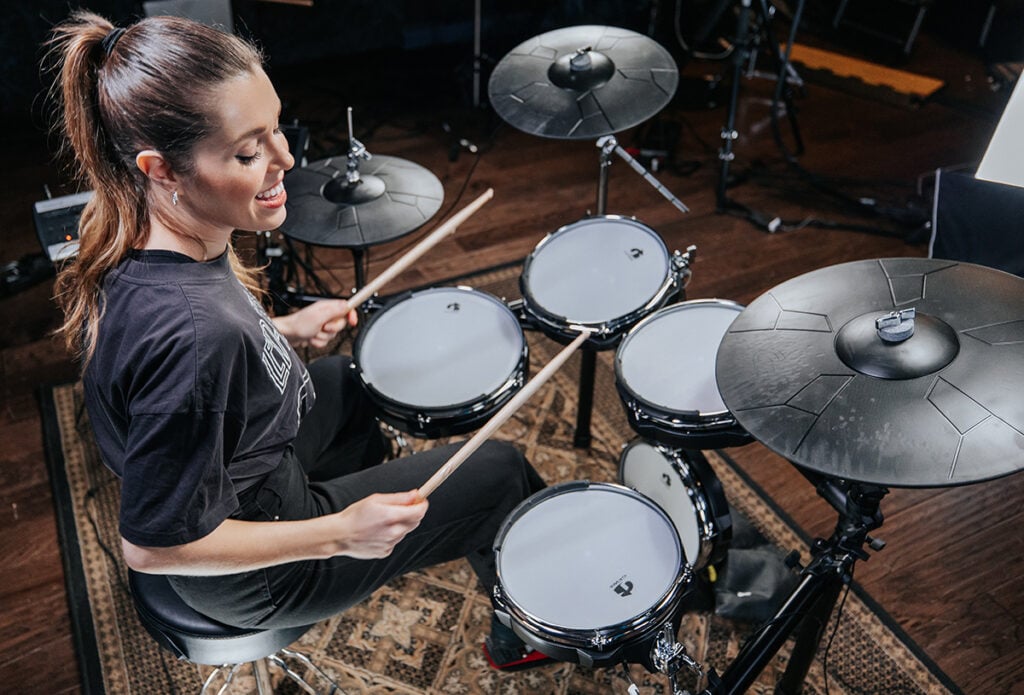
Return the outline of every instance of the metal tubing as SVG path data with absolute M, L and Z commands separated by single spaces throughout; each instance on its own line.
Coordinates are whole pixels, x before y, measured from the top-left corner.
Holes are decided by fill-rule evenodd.
M 723 143 L 719 155 L 721 161 L 716 202 L 718 213 L 727 209 L 726 196 L 730 163 L 734 155 L 732 151 L 736 133 L 735 126 L 740 84 L 743 71 L 743 60 L 749 48 L 749 31 L 750 15 L 752 11 L 752 0 L 742 0 L 739 12 L 733 70 L 733 79 L 730 91 L 730 96 L 727 120 L 722 132 Z
M 796 628 L 793 647 L 785 670 L 775 689 L 776 695 L 798 695 L 802 692 L 804 682 L 816 655 L 822 638 L 844 584 L 842 581 L 834 581 L 827 584 L 818 600 L 804 619 Z
M 574 442 L 575 448 L 590 448 L 591 438 L 590 428 L 596 365 L 596 354 L 593 350 L 581 350 L 581 356 L 578 395 L 577 420 Z
M 745 692 L 774 657 L 799 622 L 803 620 L 810 609 L 824 599 L 836 583 L 842 586 L 842 576 L 836 572 L 813 572 L 809 568 L 801 582 L 771 620 L 744 647 L 719 678 L 706 689 L 702 695 L 739 695 Z
M 574 447 L 586 449 L 590 447 L 591 441 L 590 429 L 593 401 L 596 365 L 596 355 L 592 350 L 584 349 L 581 353 L 576 426 L 574 437 Z M 606 214 L 607 204 L 608 170 L 611 164 L 614 147 L 601 147 L 599 167 L 596 214 L 601 217 Z

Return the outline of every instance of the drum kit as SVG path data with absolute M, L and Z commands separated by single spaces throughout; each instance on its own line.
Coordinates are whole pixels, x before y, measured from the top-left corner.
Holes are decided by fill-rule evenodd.
M 586 394 L 586 359 L 598 350 L 614 349 L 615 384 L 636 437 L 621 453 L 618 482 L 560 482 L 530 497 L 509 515 L 494 542 L 499 578 L 493 597 L 497 616 L 533 648 L 558 660 L 598 667 L 635 663 L 667 676 L 676 695 L 684 670 L 703 680 L 706 695 L 745 692 L 786 641 L 794 637 L 793 649 L 776 693 L 799 692 L 830 616 L 857 560 L 885 545 L 869 534 L 883 523 L 879 506 L 889 487 L 942 487 L 991 479 L 1017 471 L 1024 442 L 1024 301 L 1024 279 L 979 266 L 931 259 L 888 259 L 847 263 L 808 273 L 777 286 L 746 307 L 727 300 L 684 298 L 695 248 L 670 254 L 656 231 L 629 217 L 606 214 L 604 203 L 614 133 L 642 122 L 669 102 L 678 76 L 669 54 L 646 36 L 610 27 L 583 26 L 553 31 L 522 43 L 497 65 L 488 84 L 492 107 L 503 119 L 525 132 L 548 138 L 598 138 L 602 152 L 597 214 L 548 233 L 522 264 L 521 299 L 510 303 L 469 287 L 437 287 L 404 293 L 372 311 L 353 345 L 353 367 L 385 423 L 412 436 L 433 438 L 478 431 L 465 448 L 486 437 L 581 345 L 581 401 Z M 727 499 L 702 450 L 745 445 L 756 440 L 794 464 L 839 515 L 833 536 L 816 541 L 796 589 L 721 673 L 692 659 L 676 636 L 696 573 L 725 559 L 732 528 Z M 383 157 L 369 173 L 358 171 L 370 155 L 352 138 L 346 161 L 322 160 L 292 175 L 286 235 L 314 244 L 361 249 L 408 233 L 439 210 L 442 194 L 435 178 L 409 162 Z M 526 328 L 569 346 L 529 383 Z M 424 497 L 451 471 L 420 489 Z

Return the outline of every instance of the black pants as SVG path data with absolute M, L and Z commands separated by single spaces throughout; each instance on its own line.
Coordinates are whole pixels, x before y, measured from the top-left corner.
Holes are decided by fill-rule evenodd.
M 488 593 L 497 579 L 491 545 L 504 519 L 516 505 L 545 484 L 513 445 L 488 441 L 431 494 L 425 519 L 385 559 L 361 560 L 340 556 L 324 560 L 296 562 L 245 573 L 214 577 L 171 577 L 172 585 L 190 606 L 215 620 L 244 627 L 278 627 L 310 624 L 340 613 L 402 573 L 466 556 Z M 346 358 L 328 357 L 310 364 L 310 372 L 318 396 L 314 407 L 304 420 L 293 448 L 286 452 L 279 467 L 242 496 L 237 518 L 256 521 L 296 520 L 334 513 L 375 492 L 400 492 L 418 488 L 457 450 L 458 445 L 439 447 L 404 458 L 380 463 L 386 447 L 370 405 Z

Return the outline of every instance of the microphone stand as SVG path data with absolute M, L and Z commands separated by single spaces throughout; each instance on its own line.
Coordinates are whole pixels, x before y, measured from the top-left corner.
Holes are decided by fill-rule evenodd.
M 739 135 L 736 129 L 736 115 L 739 97 L 739 91 L 745 63 L 749 60 L 753 64 L 754 39 L 751 35 L 751 25 L 755 14 L 754 0 L 741 0 L 736 30 L 735 49 L 732 58 L 732 78 L 726 122 L 721 131 L 722 146 L 719 152 L 720 170 L 716 196 L 716 211 L 720 213 L 739 210 L 754 218 L 758 217 L 742 205 L 727 198 L 730 168 L 735 158 L 733 147 Z M 806 0 L 798 0 L 793 17 L 789 43 L 783 56 L 771 25 L 771 15 L 767 0 L 757 0 L 763 29 L 770 53 L 777 69 L 777 85 L 771 105 L 771 118 L 773 133 L 778 144 L 782 146 L 776 110 L 780 102 L 784 103 L 796 147 L 795 153 L 785 153 L 789 160 L 803 153 L 804 145 L 796 118 L 790 90 L 786 89 L 790 76 L 795 74 L 789 62 L 789 56 Z M 758 224 L 764 221 L 753 219 Z
M 732 55 L 733 65 L 732 80 L 726 122 L 721 131 L 722 146 L 719 152 L 720 168 L 716 199 L 716 211 L 720 213 L 726 211 L 728 206 L 726 195 L 730 165 L 734 158 L 733 145 L 738 136 L 735 125 L 740 83 L 743 71 L 743 66 L 750 48 L 749 29 L 752 12 L 752 0 L 741 0 L 737 26 L 736 49 Z

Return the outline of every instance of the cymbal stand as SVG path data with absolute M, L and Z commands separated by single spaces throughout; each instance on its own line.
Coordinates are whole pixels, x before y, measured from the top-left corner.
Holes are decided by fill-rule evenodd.
M 610 153 L 615 153 L 626 162 L 663 196 L 678 209 L 684 213 L 689 212 L 689 208 L 677 198 L 635 159 L 624 149 L 619 144 L 614 136 L 610 135 L 598 138 L 597 145 L 602 151 L 602 168 L 601 172 L 605 177 L 599 188 L 598 207 L 606 206 L 606 201 L 607 179 L 605 159 L 610 157 Z
M 482 60 L 481 45 L 482 21 L 481 0 L 474 0 L 474 15 L 473 24 L 474 28 L 473 39 L 473 61 L 472 70 L 473 74 L 472 83 L 472 104 L 475 109 L 481 107 L 481 74 Z
M 685 213 L 690 210 L 638 162 L 621 147 L 613 135 L 607 135 L 598 139 L 595 144 L 600 148 L 598 185 L 595 215 L 600 217 L 607 214 L 608 171 L 613 160 L 613 154 L 617 154 L 680 211 Z M 585 346 L 580 350 L 581 360 L 578 393 L 577 420 L 574 438 L 574 446 L 578 448 L 589 448 L 591 441 L 590 428 L 593 399 L 594 382 L 596 367 L 596 350 Z M 696 250 L 696 247 L 689 247 L 685 260 L 687 267 Z
M 360 161 L 368 161 L 372 159 L 372 154 L 368 152 L 364 144 L 355 138 L 354 134 L 352 112 L 352 107 L 347 107 L 347 120 L 349 145 L 349 149 L 347 154 L 346 177 L 346 182 L 349 187 L 353 187 L 359 185 L 362 181 L 359 172 L 359 167 Z
M 812 561 L 801 570 L 801 581 L 774 616 L 747 642 L 720 677 L 709 669 L 707 687 L 701 695 L 743 694 L 791 635 L 796 639 L 786 670 L 775 688 L 776 695 L 798 695 L 843 588 L 851 582 L 854 562 L 869 559 L 866 547 L 877 552 L 885 546 L 884 542 L 868 533 L 882 525 L 883 517 L 878 506 L 888 489 L 875 485 L 836 480 L 800 469 L 816 486 L 817 492 L 839 512 L 839 520 L 829 540 L 818 539 L 812 545 Z
M 591 441 L 591 434 L 590 430 L 596 367 L 596 350 L 585 345 L 580 350 L 581 357 L 578 390 L 577 418 L 573 444 L 577 448 L 589 448 Z M 600 216 L 606 215 L 607 203 L 608 169 L 612 163 L 611 155 L 614 150 L 599 142 L 601 149 L 599 164 L 599 175 L 595 215 Z
M 285 312 L 297 302 L 307 304 L 326 298 L 338 298 L 319 277 L 313 267 L 311 246 L 306 245 L 306 259 L 301 258 L 291 239 L 286 235 L 282 235 L 283 245 L 277 243 L 270 232 L 262 232 L 259 237 L 257 251 L 260 263 L 267 266 L 268 288 L 276 312 Z M 340 186 L 340 195 L 350 199 L 357 195 L 356 188 L 365 184 L 372 189 L 372 184 L 363 180 L 359 171 L 360 162 L 372 160 L 372 155 L 360 141 L 354 137 L 352 107 L 347 107 L 347 113 L 349 144 L 344 185 Z M 354 292 L 366 284 L 365 249 L 353 246 L 350 250 L 353 257 L 355 280 Z M 307 294 L 298 280 L 300 266 L 307 280 L 313 284 L 318 294 Z
M 349 141 L 349 147 L 347 155 L 346 174 L 346 187 L 351 190 L 363 183 L 359 171 L 360 161 L 368 161 L 372 159 L 372 155 L 360 141 L 354 137 L 352 107 L 347 107 L 347 121 Z M 353 246 L 350 250 L 353 258 L 355 277 L 355 291 L 361 288 L 366 284 L 365 249 Z

